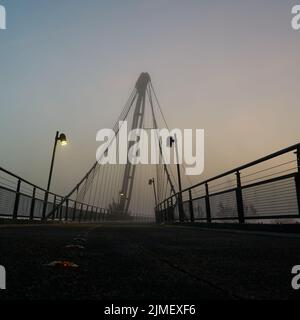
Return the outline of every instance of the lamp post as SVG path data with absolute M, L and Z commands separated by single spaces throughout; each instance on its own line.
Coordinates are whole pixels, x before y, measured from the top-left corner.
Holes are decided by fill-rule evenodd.
M 53 150 L 51 163 L 50 170 L 49 174 L 47 187 L 44 200 L 43 215 L 42 213 L 43 219 L 44 220 L 45 220 L 47 207 L 48 201 L 48 197 L 50 189 L 52 177 L 53 170 L 55 158 L 56 153 L 57 143 L 60 142 L 61 146 L 66 146 L 68 143 L 66 136 L 64 133 L 59 133 L 59 131 L 57 131 L 55 137 Z
M 175 143 L 175 147 L 177 162 L 178 162 L 176 165 L 177 168 L 178 184 L 179 187 L 178 200 L 179 218 L 180 222 L 184 222 L 184 216 L 185 216 L 183 207 L 182 194 L 182 187 L 181 176 L 179 160 L 178 146 L 177 143 L 176 134 L 173 139 L 173 137 L 169 137 L 169 144 L 171 148 Z
M 155 182 L 154 178 L 150 179 L 149 178 L 149 183 L 148 183 L 150 186 L 153 185 L 153 188 L 155 200 L 155 217 L 156 223 L 159 223 L 160 222 L 159 213 L 157 206 L 158 206 L 158 202 L 156 190 Z
M 149 185 L 153 185 L 154 194 L 155 200 L 155 206 L 156 208 L 158 204 L 157 200 L 157 196 L 155 182 L 154 178 L 153 178 L 149 180 Z
M 57 130 L 56 134 L 54 144 L 52 157 L 50 169 L 48 181 L 47 188 L 47 192 L 51 191 L 50 190 L 51 183 L 53 170 L 55 157 L 57 145 L 58 140 L 60 142 L 61 146 L 66 146 L 68 143 L 66 136 L 64 133 L 62 133 L 60 134 Z

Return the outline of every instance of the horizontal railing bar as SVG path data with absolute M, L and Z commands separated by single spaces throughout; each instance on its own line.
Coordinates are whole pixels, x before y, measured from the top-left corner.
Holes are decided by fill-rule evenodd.
M 233 189 L 223 190 L 215 193 L 211 193 L 210 195 L 211 196 L 209 197 L 216 196 L 232 192 L 235 192 L 236 190 L 236 188 L 231 188 Z
M 48 191 L 44 189 L 43 188 L 36 185 L 17 175 L 1 167 L 0 166 L 0 171 L 4 172 L 9 175 L 12 176 L 17 179 L 37 189 L 38 190 L 46 192 Z M 59 195 L 56 194 L 49 191 L 48 194 L 59 196 Z
M 192 186 L 182 190 L 182 194 L 185 192 L 189 191 L 213 181 L 238 172 L 242 170 L 246 169 L 250 167 L 261 163 L 272 159 L 298 149 L 300 148 L 300 143 L 298 143 L 291 146 L 270 154 L 248 163 L 235 168 L 223 173 L 203 181 Z M 280 178 L 281 177 L 276 177 L 274 178 L 257 182 L 257 184 L 259 183 L 263 184 L 263 182 L 268 181 L 272 181 L 272 179 Z M 166 201 L 170 200 L 173 196 L 169 196 L 171 197 L 167 198 L 156 207 L 157 208 Z M 241 187 L 244 188 L 248 186 L 250 187 L 250 185 L 246 185 Z M 297 173 L 292 173 L 291 176 L 295 175 Z M 290 175 L 285 175 L 288 176 Z M 235 189 L 230 189 L 233 190 Z M 223 192 L 222 190 L 221 193 Z M 178 192 L 177 195 L 179 194 Z M 210 196 L 212 195 L 211 193 Z
M 277 177 L 262 181 L 257 182 L 250 184 L 244 185 L 243 184 L 242 189 L 246 189 L 248 188 L 257 186 L 267 184 L 278 181 L 287 179 L 294 178 L 296 175 L 296 173 L 291 173 L 286 175 Z
M 223 217 L 217 218 L 211 217 L 212 222 L 213 221 L 220 220 L 238 220 L 238 216 L 233 216 L 235 217 Z
M 282 214 L 278 215 L 271 215 L 253 216 L 246 216 L 245 214 L 245 219 L 248 220 L 252 220 L 269 219 L 292 219 L 299 218 L 299 215 L 297 214 L 289 214 L 283 215 L 285 214 Z
M 48 191 L 36 185 L 17 175 L 1 167 L 0 166 L 0 171 L 1 171 L 29 185 L 35 188 L 40 191 L 47 193 L 47 192 Z M 0 188 L 16 194 L 17 193 L 16 190 L 5 187 L 0 185 Z M 78 205 L 91 206 L 85 203 L 75 201 L 76 200 L 69 199 L 70 202 L 74 203 L 76 202 Z M 64 199 L 64 197 L 54 193 L 50 192 L 48 192 L 49 195 L 56 196 L 57 198 Z M 28 194 L 26 194 L 22 192 L 19 192 L 18 194 L 26 197 L 31 198 L 33 197 Z M 99 209 L 104 210 L 108 210 L 106 209 L 95 206 L 93 207 Z M 40 199 L 36 197 L 36 200 L 45 201 L 42 199 Z
M 296 144 L 291 146 L 280 150 L 258 159 L 248 163 L 235 168 L 206 180 L 194 185 L 191 187 L 185 189 L 181 192 L 184 192 L 188 190 L 202 185 L 211 181 L 219 179 L 228 175 L 233 174 L 237 172 L 258 164 L 272 159 L 279 156 L 300 148 L 300 142 Z
M 299 215 L 295 214 L 294 215 L 288 214 L 290 215 L 274 215 L 256 216 L 245 216 L 245 220 L 257 220 L 264 219 L 262 220 L 275 219 L 299 219 Z M 219 218 L 211 218 L 212 221 L 223 220 L 236 220 L 239 218 L 235 217 L 221 217 Z M 208 219 L 206 218 L 196 218 L 193 220 L 198 221 L 205 221 Z M 175 220 L 178 221 L 180 220 Z
M 202 196 L 194 198 L 191 200 L 193 201 L 205 199 L 206 196 Z
M 0 185 L 0 189 L 7 191 L 13 194 L 18 194 L 29 199 L 32 199 L 32 195 L 24 193 L 25 192 L 18 192 L 14 189 L 11 189 L 6 187 L 2 185 Z M 0 171 L 2 171 L 8 174 L 10 174 L 19 180 L 32 186 L 39 190 L 47 192 L 47 191 L 41 188 L 34 185 L 34 184 L 30 183 L 24 179 L 21 178 L 16 175 L 11 173 L 7 170 L 6 170 L 1 167 L 0 166 Z M 84 203 L 69 199 L 69 203 L 76 203 L 78 208 L 76 209 L 80 211 L 80 206 L 82 205 L 86 207 L 89 206 L 101 211 L 107 211 L 107 209 L 100 207 L 88 205 L 87 203 Z M 63 199 L 65 197 L 60 196 L 60 195 L 49 192 L 49 195 L 51 195 L 59 199 Z M 36 195 L 35 200 L 38 201 L 44 202 L 44 199 L 42 199 L 37 196 Z M 12 217 L 12 213 L 11 215 L 6 215 L 0 214 L 0 217 Z M 53 205 L 54 203 L 50 201 L 46 203 L 49 205 Z M 28 216 L 24 216 L 18 215 L 18 218 L 25 218 Z M 67 207 L 63 206 L 64 210 Z M 75 207 L 70 207 L 71 210 Z M 96 214 L 96 211 L 92 213 Z M 97 212 L 98 215 L 101 212 Z M 39 220 L 42 217 L 38 217 Z
M 2 189 L 6 191 L 13 192 L 11 193 L 16 193 L 16 190 L 15 189 L 11 189 L 4 186 L 1 186 L 0 184 L 0 189 Z

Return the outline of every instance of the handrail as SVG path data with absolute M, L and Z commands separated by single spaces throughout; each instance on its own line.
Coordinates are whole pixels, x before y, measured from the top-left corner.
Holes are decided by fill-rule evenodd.
M 37 189 L 42 191 L 46 192 L 48 191 L 43 188 L 38 186 L 19 176 L 7 170 L 2 167 L 0 167 L 0 171 L 1 171 L 17 179 Z M 57 194 L 53 193 L 49 191 L 48 194 L 61 197 L 63 198 L 64 197 Z
M 60 195 L 49 191 L 41 187 L 36 185 L 21 177 L 2 167 L 0 167 L 0 172 L 7 174 L 7 175 L 16 179 L 17 185 L 15 189 L 11 188 L 7 188 L 0 184 L 0 189 L 8 190 L 15 193 L 16 195 L 14 207 L 14 214 L 16 219 L 18 215 L 19 199 L 20 196 L 27 196 L 32 199 L 32 204 L 34 207 L 34 201 L 39 200 L 44 201 L 44 206 L 46 206 L 52 202 L 47 200 L 49 195 L 54 196 L 54 199 L 65 199 L 65 196 Z M 80 202 L 72 199 L 68 199 L 69 203 L 76 203 L 76 207 L 74 205 L 74 209 L 78 206 L 87 208 L 91 208 L 92 210 L 96 209 L 96 214 L 100 213 L 101 214 L 106 214 L 108 211 L 108 209 L 89 204 L 84 202 Z M 25 184 L 32 187 L 32 195 L 28 194 L 24 194 L 20 189 L 21 187 L 21 183 Z M 36 198 L 36 190 L 43 192 L 45 197 L 44 200 Z M 100 208 L 100 212 L 98 212 L 99 210 Z
M 245 169 L 258 164 L 272 159 L 276 157 L 287 153 L 297 149 L 300 149 L 300 143 L 298 143 L 293 145 L 275 152 L 248 163 L 235 168 L 213 177 L 200 182 L 182 190 L 181 193 L 183 193 L 200 186 L 210 182 L 221 178 L 237 172 Z M 156 208 L 163 203 L 168 200 L 179 194 L 179 192 L 176 193 L 176 194 L 169 197 L 165 199 L 165 200 L 158 204 Z
M 189 191 L 189 198 L 182 203 L 189 203 L 191 219 L 191 221 L 194 221 L 193 205 L 193 201 L 200 198 L 205 199 L 205 203 L 204 207 L 207 215 L 206 222 L 210 222 L 213 220 L 223 220 L 227 217 L 215 218 L 211 218 L 210 198 L 216 195 L 220 195 L 229 192 L 235 192 L 235 203 L 238 216 L 233 219 L 239 219 L 239 223 L 244 223 L 244 219 L 249 219 L 245 215 L 244 210 L 243 189 L 265 184 L 269 184 L 275 181 L 282 181 L 289 178 L 294 178 L 294 183 L 296 192 L 294 200 L 297 202 L 297 209 L 295 209 L 295 214 L 293 217 L 300 219 L 300 143 L 298 143 L 272 153 L 268 155 L 242 165 L 193 185 L 181 191 L 181 198 L 183 193 Z M 277 172 L 278 177 L 270 178 L 272 179 L 266 179 L 266 177 L 258 178 L 259 179 L 265 178 L 264 180 L 247 185 L 243 184 L 241 178 L 241 171 L 267 161 L 292 152 L 293 151 L 297 151 L 293 153 L 297 156 L 294 162 L 298 162 L 296 168 L 289 169 L 296 171 L 286 175 L 278 175 L 283 172 Z M 236 186 L 228 188 L 224 187 L 224 189 L 216 193 L 210 193 L 208 183 L 222 178 L 232 174 L 236 174 Z M 171 213 L 171 221 L 174 219 L 172 212 L 175 206 L 169 206 L 169 200 L 175 198 L 180 198 L 180 191 L 174 195 L 172 195 L 161 202 L 155 207 L 156 217 L 158 221 L 164 221 L 164 215 Z M 203 196 L 193 198 L 192 190 L 200 186 L 205 186 L 205 190 Z M 180 210 L 178 206 L 179 214 L 179 220 L 184 222 L 184 210 Z M 288 215 L 281 215 L 277 218 L 284 218 Z M 260 219 L 260 215 L 258 215 L 256 219 Z M 274 167 L 268 168 L 273 169 Z
M 237 172 L 258 164 L 272 159 L 276 157 L 287 153 L 297 149 L 298 148 L 300 148 L 300 143 L 298 143 L 286 148 L 280 150 L 258 159 L 230 170 L 226 172 L 213 177 L 201 182 L 183 190 L 181 192 L 185 192 L 189 190 L 217 179 L 219 179 L 226 176 Z

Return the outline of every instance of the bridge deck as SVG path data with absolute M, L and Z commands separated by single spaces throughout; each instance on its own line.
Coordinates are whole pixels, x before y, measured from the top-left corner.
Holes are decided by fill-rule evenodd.
M 190 299 L 272 298 L 299 298 L 300 295 L 291 288 L 291 267 L 299 262 L 299 254 L 300 238 L 287 237 L 205 230 L 194 227 L 118 224 L 103 224 L 101 225 L 88 225 L 0 226 L 0 264 L 5 266 L 7 274 L 7 291 L 0 291 L 0 299 L 28 298 L 35 299 L 157 299 L 171 298 Z M 60 259 L 68 259 L 78 264 L 79 268 L 71 270 L 59 269 L 43 266 L 48 263 Z M 84 250 L 77 249 L 73 250 L 64 247 L 75 242 L 73 238 L 78 236 L 87 239 Z

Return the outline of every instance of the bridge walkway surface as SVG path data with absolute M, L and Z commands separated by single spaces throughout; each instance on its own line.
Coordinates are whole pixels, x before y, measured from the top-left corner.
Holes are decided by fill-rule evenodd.
M 0 300 L 23 299 L 77 299 L 110 300 L 178 299 L 189 300 L 216 299 L 276 299 L 299 298 L 300 294 L 291 287 L 292 276 L 291 271 L 292 267 L 300 262 L 300 237 L 292 235 L 250 232 L 241 232 L 206 229 L 191 226 L 122 224 L 123 223 L 105 223 L 101 224 L 25 225 L 0 225 L 0 264 L 6 268 L 7 290 L 0 290 Z M 52 261 L 67 260 L 76 264 L 79 268 L 59 268 L 47 266 Z

